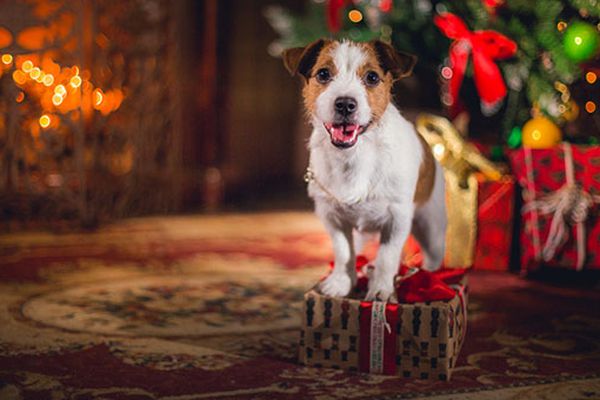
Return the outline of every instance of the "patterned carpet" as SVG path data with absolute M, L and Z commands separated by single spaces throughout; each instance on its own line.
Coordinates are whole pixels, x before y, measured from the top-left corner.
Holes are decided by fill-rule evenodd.
M 587 288 L 525 279 L 506 273 L 474 271 L 470 277 L 469 323 L 466 341 L 451 382 L 423 381 L 302 367 L 296 360 L 301 295 L 323 275 L 331 255 L 329 241 L 312 213 L 288 213 L 152 218 L 122 221 L 93 233 L 64 234 L 24 233 L 0 236 L 0 399 L 320 399 L 428 398 L 437 399 L 600 399 L 600 290 L 589 282 Z

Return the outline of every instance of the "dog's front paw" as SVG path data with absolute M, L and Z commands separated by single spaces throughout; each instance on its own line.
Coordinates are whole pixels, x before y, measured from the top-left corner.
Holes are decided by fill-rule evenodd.
M 374 279 L 369 281 L 368 291 L 365 297 L 365 301 L 382 301 L 387 302 L 391 298 L 395 291 L 394 290 L 393 279 L 389 280 L 376 280 Z
M 327 296 L 336 297 L 344 297 L 348 295 L 352 289 L 354 285 L 351 278 L 345 274 L 338 274 L 332 273 L 324 280 L 320 284 L 319 288 L 322 293 Z

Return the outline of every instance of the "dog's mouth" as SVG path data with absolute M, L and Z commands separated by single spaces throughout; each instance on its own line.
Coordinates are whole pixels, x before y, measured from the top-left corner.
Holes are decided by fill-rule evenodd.
M 356 144 L 359 135 L 365 131 L 368 125 L 348 124 L 341 124 L 325 123 L 324 126 L 328 133 L 329 133 L 332 144 L 339 148 L 349 148 Z

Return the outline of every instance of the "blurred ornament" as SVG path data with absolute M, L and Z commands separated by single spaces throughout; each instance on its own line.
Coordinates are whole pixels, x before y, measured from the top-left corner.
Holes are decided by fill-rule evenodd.
M 507 139 L 507 143 L 510 148 L 514 149 L 520 147 L 522 143 L 522 131 L 520 127 L 516 126 L 511 131 Z
M 566 29 L 563 40 L 563 44 L 566 55 L 574 62 L 580 62 L 587 61 L 593 58 L 597 53 L 600 42 L 600 35 L 594 26 L 590 24 L 582 22 L 575 22 Z
M 522 129 L 522 143 L 524 147 L 537 149 L 550 148 L 560 143 L 562 139 L 561 129 L 549 119 L 542 116 L 537 116 L 526 122 Z

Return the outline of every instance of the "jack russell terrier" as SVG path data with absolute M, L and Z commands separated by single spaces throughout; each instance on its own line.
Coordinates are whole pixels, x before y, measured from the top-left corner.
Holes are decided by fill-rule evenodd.
M 380 245 L 365 300 L 388 301 L 394 293 L 394 278 L 398 271 L 402 250 L 408 235 L 412 233 L 419 243 L 424 254 L 423 269 L 438 270 L 444 257 L 447 220 L 443 170 L 433 157 L 428 145 L 392 103 L 391 90 L 394 82 L 411 74 L 417 57 L 398 51 L 384 42 L 357 43 L 349 41 L 318 40 L 305 47 L 286 50 L 283 55 L 285 67 L 294 75 L 299 74 L 304 78 L 303 99 L 314 129 L 309 140 L 310 160 L 307 175 L 309 197 L 314 199 L 316 213 L 330 235 L 335 256 L 334 268 L 329 276 L 321 282 L 320 289 L 323 294 L 336 297 L 348 296 L 356 282 L 355 251 L 359 251 L 358 242 L 369 234 L 379 233 Z M 353 230 L 357 235 L 356 250 L 353 239 Z

